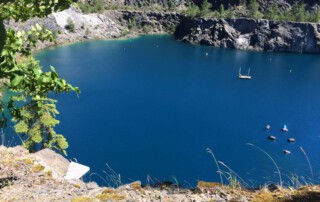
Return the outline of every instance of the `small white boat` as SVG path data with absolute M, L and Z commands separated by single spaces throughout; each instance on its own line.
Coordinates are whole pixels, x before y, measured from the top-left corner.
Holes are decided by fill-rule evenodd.
M 250 69 L 249 67 L 247 75 L 242 75 L 241 72 L 241 68 L 240 66 L 239 73 L 239 77 L 237 78 L 242 79 L 251 79 L 250 73 Z
M 277 139 L 276 138 L 275 136 L 268 136 L 268 139 L 273 141 Z

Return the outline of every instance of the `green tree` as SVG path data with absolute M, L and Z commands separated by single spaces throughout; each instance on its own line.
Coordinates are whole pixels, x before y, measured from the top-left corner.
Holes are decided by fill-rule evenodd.
M 208 3 L 208 0 L 204 0 L 202 4 L 201 5 L 201 10 L 200 12 L 201 16 L 207 16 L 209 15 L 211 11 L 212 5 L 209 1 Z
M 273 2 L 272 6 L 270 7 L 266 13 L 265 17 L 268 19 L 273 20 L 279 20 L 283 19 L 283 15 L 277 3 L 278 2 Z
M 262 15 L 259 11 L 259 3 L 255 0 L 250 0 L 250 2 L 248 6 L 249 12 L 249 16 L 250 16 L 257 19 L 262 17 Z
M 291 11 L 292 9 L 293 20 L 296 21 L 300 22 L 301 21 L 305 21 L 307 16 L 306 9 L 306 4 L 302 3 L 303 4 L 300 4 L 296 2 L 295 1 L 294 6 L 293 4 Z
M 69 17 L 67 20 L 67 22 L 66 29 L 67 29 L 71 32 L 75 32 L 75 24 L 73 20 Z
M 244 10 L 245 8 L 246 10 L 247 4 L 246 0 L 240 0 L 239 5 L 243 6 Z
M 192 3 L 188 4 L 188 7 L 186 11 L 186 15 L 193 17 L 200 16 L 200 8 L 196 5 Z
M 220 17 L 223 17 L 221 18 L 225 17 L 225 9 L 223 4 L 220 4 L 219 11 Z
M 294 19 L 293 15 L 291 11 L 291 9 L 286 9 L 286 11 L 285 11 L 283 16 L 283 20 L 288 21 L 293 21 Z
M 44 30 L 41 26 L 37 25 L 28 31 L 15 31 L 10 28 L 6 31 L 2 22 L 7 19 L 21 20 L 24 21 L 35 16 L 42 17 L 48 15 L 53 11 L 57 11 L 68 8 L 71 2 L 70 0 L 57 0 L 53 1 L 45 0 L 18 0 L 12 1 L 6 0 L 0 2 L 0 71 L 1 89 L 10 92 L 5 99 L 0 99 L 0 127 L 6 127 L 8 118 L 11 117 L 14 124 L 14 128 L 16 133 L 22 136 L 23 145 L 31 151 L 46 147 L 60 151 L 65 154 L 68 144 L 63 135 L 57 134 L 54 128 L 59 122 L 55 117 L 58 113 L 56 109 L 56 100 L 49 97 L 49 93 L 60 93 L 72 91 L 79 93 L 79 89 L 69 84 L 63 79 L 59 78 L 58 74 L 52 66 L 50 71 L 44 72 L 38 62 L 32 57 L 31 50 L 36 47 L 38 41 L 42 41 L 53 40 L 53 34 L 48 30 Z M 23 62 L 17 59 L 18 56 L 27 58 Z M 11 115 L 9 117 L 5 111 Z
M 316 10 L 315 18 L 315 22 L 320 22 L 320 8 L 318 8 L 317 12 Z
M 91 1 L 85 0 L 79 0 L 78 3 L 79 8 L 85 13 L 102 13 L 105 9 L 104 5 L 105 5 L 103 0 L 89 0 Z
M 172 10 L 175 6 L 175 2 L 174 4 L 173 0 L 167 0 L 167 5 L 169 10 Z

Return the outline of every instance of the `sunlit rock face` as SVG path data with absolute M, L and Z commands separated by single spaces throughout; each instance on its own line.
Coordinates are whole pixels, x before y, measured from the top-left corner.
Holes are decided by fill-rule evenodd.
M 226 47 L 247 50 L 297 52 L 304 53 L 320 53 L 320 25 L 315 23 L 306 23 L 284 22 L 264 20 L 246 19 L 209 19 L 201 18 L 195 19 L 187 18 L 183 18 L 176 31 L 175 35 L 177 39 L 195 44 L 210 45 L 218 47 Z

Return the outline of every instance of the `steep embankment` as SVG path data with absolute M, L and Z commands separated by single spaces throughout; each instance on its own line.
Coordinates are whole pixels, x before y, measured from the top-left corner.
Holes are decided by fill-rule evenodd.
M 125 11 L 106 11 L 102 14 L 85 14 L 73 7 L 58 13 L 55 13 L 45 18 L 37 18 L 31 19 L 25 22 L 17 22 L 11 21 L 6 23 L 6 27 L 12 27 L 17 30 L 28 30 L 32 26 L 38 24 L 42 27 L 50 30 L 55 34 L 56 38 L 55 42 L 47 42 L 43 43 L 39 42 L 37 49 L 42 49 L 51 46 L 88 40 L 103 39 L 108 39 L 126 37 L 132 37 L 141 34 L 168 33 L 172 33 L 182 17 L 182 15 L 175 13 L 153 12 Z M 68 20 L 71 20 L 74 25 L 74 30 L 68 29 Z
M 320 24 L 312 23 L 307 23 L 285 22 L 264 20 L 246 19 L 217 19 L 195 18 L 184 17 L 181 21 L 176 30 L 175 35 L 177 39 L 195 44 L 208 45 L 246 50 L 271 51 L 297 52 L 302 53 L 320 53 Z

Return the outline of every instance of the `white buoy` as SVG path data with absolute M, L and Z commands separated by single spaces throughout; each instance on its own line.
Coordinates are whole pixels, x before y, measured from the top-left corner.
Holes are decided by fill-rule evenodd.
M 268 130 L 272 127 L 268 124 L 268 125 L 265 126 L 265 129 Z
M 297 141 L 293 138 L 288 138 L 287 141 L 291 143 Z
M 292 153 L 288 150 L 283 150 L 283 153 L 286 154 L 290 154 Z
M 286 125 L 285 124 L 281 130 L 284 132 L 288 132 L 288 129 Z

